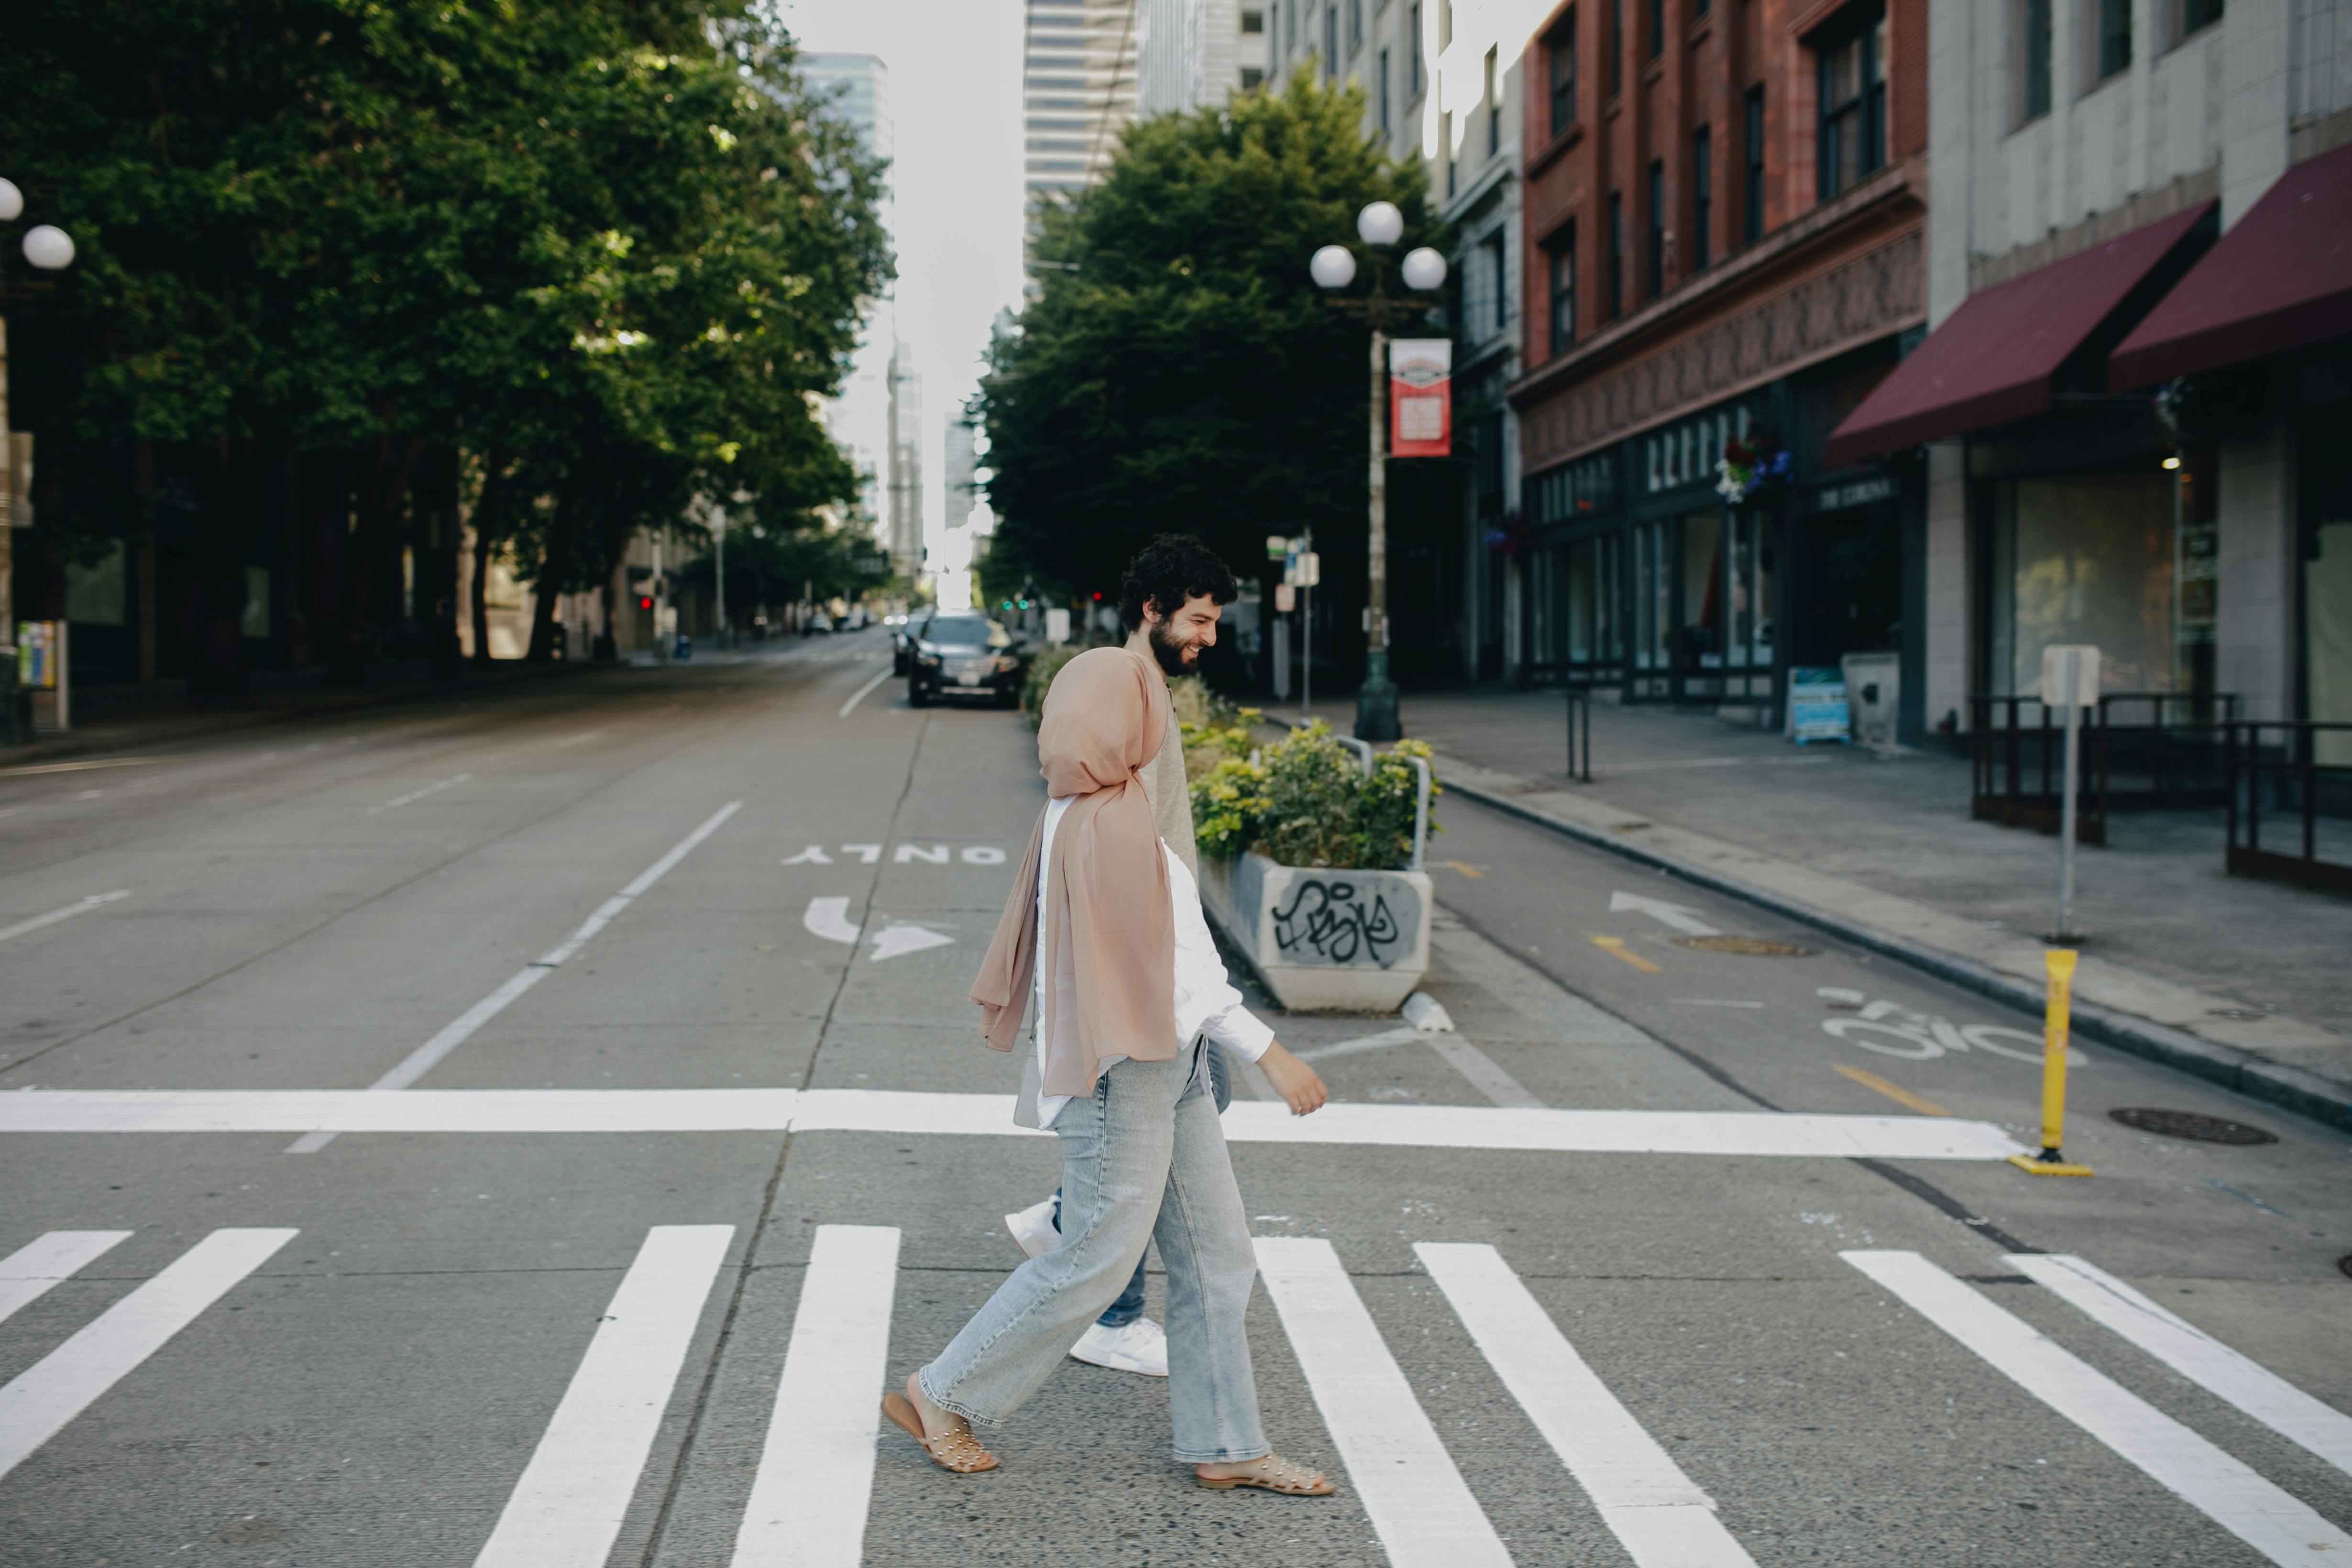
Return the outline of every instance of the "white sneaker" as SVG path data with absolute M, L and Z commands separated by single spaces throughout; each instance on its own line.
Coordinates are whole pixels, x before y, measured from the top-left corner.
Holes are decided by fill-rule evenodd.
M 1005 1216 L 1004 1221 L 1013 1239 L 1029 1258 L 1034 1259 L 1056 1249 L 1060 1242 L 1060 1235 L 1054 1223 L 1055 1199 L 1050 1196 L 1029 1207 Z
M 1074 1359 L 1111 1369 L 1158 1377 L 1169 1376 L 1166 1337 L 1163 1328 L 1151 1319 L 1140 1318 L 1118 1328 L 1107 1328 L 1098 1323 L 1089 1327 L 1069 1353 Z

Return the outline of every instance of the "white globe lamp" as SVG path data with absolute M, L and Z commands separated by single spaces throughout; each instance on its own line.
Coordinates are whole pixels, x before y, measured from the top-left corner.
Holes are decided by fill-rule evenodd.
M 13 221 L 21 215 L 23 209 L 23 199 L 21 192 L 13 183 L 5 179 L 0 179 L 0 222 Z
M 1353 281 L 1356 272 L 1356 262 L 1351 253 L 1342 246 L 1329 245 L 1317 250 L 1310 261 L 1310 276 L 1319 287 L 1330 290 L 1344 288 Z
M 1393 203 L 1378 201 L 1365 206 L 1360 213 L 1357 223 L 1360 237 L 1367 244 L 1383 247 L 1395 244 L 1402 236 L 1403 226 L 1402 214 Z
M 1424 246 L 1414 249 L 1404 257 L 1402 269 L 1404 281 L 1412 288 L 1423 291 L 1433 290 L 1443 286 L 1447 277 L 1447 263 L 1445 257 L 1435 249 Z
M 74 260 L 75 249 L 72 240 L 64 231 L 52 225 L 37 225 L 26 233 L 22 244 L 22 250 L 26 261 L 36 267 L 45 270 L 63 269 Z

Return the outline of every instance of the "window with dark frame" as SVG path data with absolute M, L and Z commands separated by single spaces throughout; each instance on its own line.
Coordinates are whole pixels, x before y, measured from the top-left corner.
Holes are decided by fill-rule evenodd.
M 1379 121 L 1384 142 L 1392 136 L 1389 51 L 1383 47 L 1378 52 L 1377 60 L 1378 83 L 1377 97 Z
M 1652 160 L 1648 173 L 1649 236 L 1646 299 L 1655 299 L 1665 290 L 1667 231 L 1665 217 L 1664 164 L 1663 160 Z
M 1244 35 L 1263 35 L 1266 30 L 1265 11 L 1245 10 L 1241 13 L 1240 23 L 1240 32 Z
M 1622 193 L 1612 193 L 1609 198 L 1607 277 L 1609 316 L 1612 320 L 1621 318 L 1623 312 L 1623 204 Z
M 1502 132 L 1502 112 L 1500 100 L 1498 73 L 1498 47 L 1490 47 L 1483 61 L 1483 90 L 1486 107 L 1487 154 L 1490 158 L 1498 154 L 1501 149 Z
M 1364 40 L 1363 0 L 1349 0 L 1349 47 L 1351 56 L 1361 47 Z
M 1485 278 L 1488 304 L 1487 319 L 1479 325 L 1484 329 L 1482 336 L 1499 334 L 1509 319 L 1507 263 L 1504 237 L 1499 232 L 1482 241 L 1479 250 L 1479 261 Z
M 1609 54 L 1609 90 L 1612 96 L 1622 92 L 1623 55 L 1622 39 L 1622 0 L 1609 0 L 1610 6 L 1608 37 Z
M 1817 199 L 1825 201 L 1848 189 L 1884 163 L 1885 89 L 1882 68 L 1885 22 L 1882 9 L 1861 12 L 1851 30 L 1827 36 L 1814 44 L 1817 64 Z
M 2052 106 L 2052 51 L 2053 0 L 2012 0 L 2012 15 L 2019 33 L 2014 54 L 2019 80 L 2015 123 L 2021 126 L 2049 113 Z
M 1743 244 L 1753 244 L 1761 239 L 1765 227 L 1765 122 L 1763 85 L 1750 87 L 1745 94 L 1743 149 L 1744 167 L 1742 224 Z
M 1711 199 L 1712 178 L 1711 131 L 1708 126 L 1700 126 L 1694 134 L 1693 157 L 1693 218 L 1690 250 L 1692 271 L 1702 270 L 1710 264 L 1712 207 Z
M 2179 12 L 2174 41 L 2179 42 L 2221 20 L 2224 9 L 2224 0 L 2177 0 Z
M 1692 10 L 1694 18 L 1707 16 L 1711 9 L 1711 0 L 1694 0 Z
M 1550 134 L 1560 136 L 1578 118 L 1576 36 L 1576 10 L 1572 5 L 1567 11 L 1561 24 L 1547 42 L 1550 110 Z
M 1244 67 L 1240 69 L 1240 83 L 1242 90 L 1245 92 L 1257 89 L 1263 85 L 1265 73 L 1261 68 Z
M 1424 92 L 1425 81 L 1421 4 L 1410 5 L 1408 16 L 1409 53 L 1409 88 L 1408 101 L 1418 99 Z
M 2095 35 L 2093 52 L 2095 64 L 2095 84 L 2128 69 L 2132 60 L 2132 0 L 2095 0 Z
M 1648 0 L 1650 28 L 1650 57 L 1656 58 L 1663 55 L 1665 46 L 1667 0 Z
M 1336 80 L 1339 68 L 1339 9 L 1337 0 L 1332 0 L 1325 8 L 1324 55 L 1323 66 L 1327 78 Z
M 1572 345 L 1576 333 L 1576 227 L 1573 220 L 1551 241 L 1548 253 L 1549 291 L 1549 347 L 1550 354 L 1560 354 Z

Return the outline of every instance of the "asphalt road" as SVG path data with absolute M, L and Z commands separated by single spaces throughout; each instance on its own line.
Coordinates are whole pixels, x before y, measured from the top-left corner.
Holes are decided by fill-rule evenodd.
M 2094 1047 L 2080 1052 L 2066 1146 L 2096 1177 L 2036 1180 L 1975 1151 L 2033 1134 L 2036 1021 L 1456 800 L 1440 802 L 1435 994 L 1457 1032 L 1410 1035 L 1391 1018 L 1277 1018 L 1333 1085 L 1334 1107 L 1296 1125 L 1246 1095 L 1227 1119 L 1264 1268 L 1249 1330 L 1276 1447 L 1343 1479 L 1330 1502 L 1200 1491 L 1168 1457 L 1164 1385 L 1071 1363 L 993 1443 L 1002 1471 L 951 1479 L 872 1414 L 881 1388 L 931 1354 L 1018 1260 L 1000 1219 L 1052 1186 L 1053 1145 L 998 1131 L 1010 1064 L 979 1048 L 965 993 L 1040 799 L 1026 727 L 988 709 L 909 710 L 870 633 L 679 668 L 596 672 L 0 780 L 0 1564 L 2160 1564 L 2352 1562 L 2352 1139 Z M 2159 1139 L 2107 1119 L 2132 1105 L 2232 1117 L 2278 1136 L 2256 1147 Z M 1725 936 L 1802 947 L 1785 956 L 1690 946 Z M 361 1104 L 381 1130 L 313 1131 Z M 1760 1155 L 1798 1129 L 1816 1152 Z

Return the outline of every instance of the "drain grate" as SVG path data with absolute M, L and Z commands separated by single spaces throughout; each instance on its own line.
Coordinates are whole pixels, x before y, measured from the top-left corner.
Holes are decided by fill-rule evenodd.
M 2108 1113 L 2115 1122 L 2143 1131 L 2169 1137 L 2233 1145 L 2257 1145 L 2279 1142 L 2275 1134 L 2252 1125 L 2192 1113 L 2145 1108 L 2112 1109 Z
M 1814 950 L 1791 943 L 1742 936 L 1710 936 L 1677 937 L 1674 939 L 1677 945 L 1702 951 L 1752 956 L 1790 957 L 1811 956 Z

